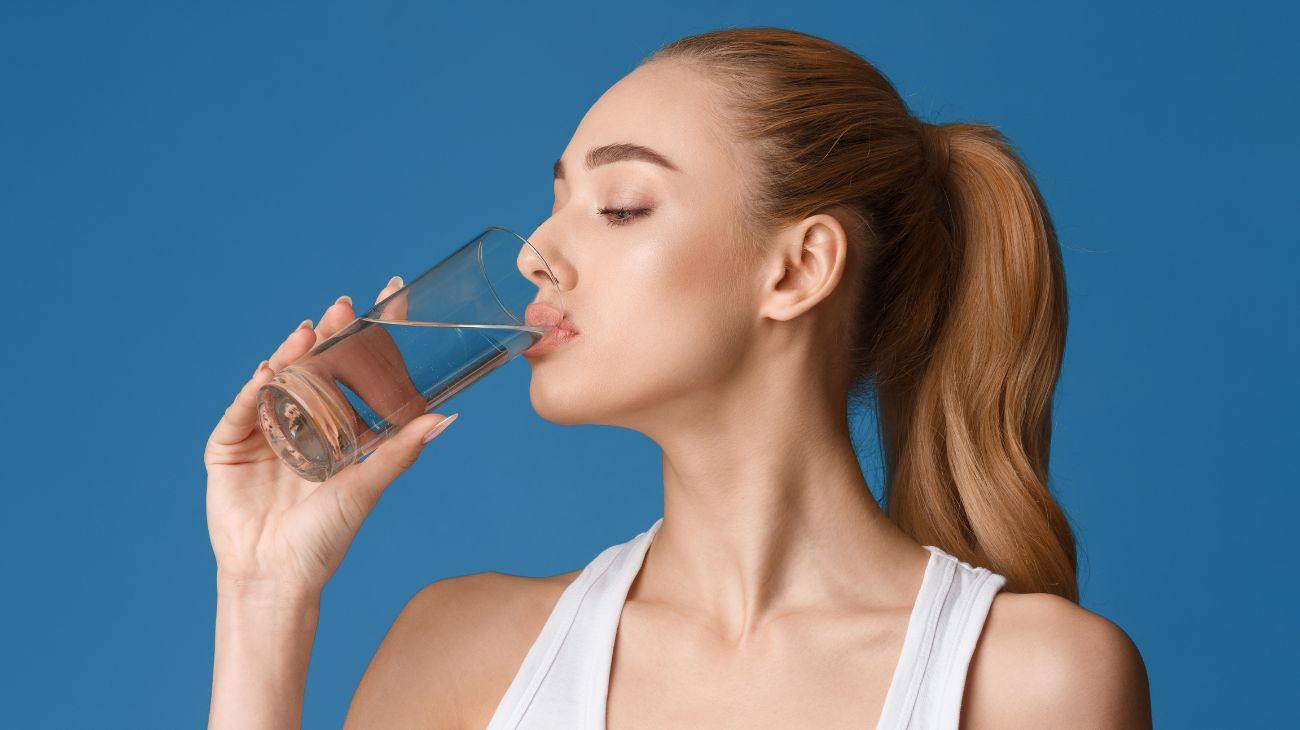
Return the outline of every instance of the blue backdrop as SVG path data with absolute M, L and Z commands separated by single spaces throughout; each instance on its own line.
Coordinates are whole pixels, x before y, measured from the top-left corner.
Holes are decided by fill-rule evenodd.
M 1119 3 L 703 3 L 696 0 L 647 8 L 494 2 L 474 9 L 429 3 L 177 4 L 6 2 L 0 13 L 0 231 L 5 309 L 16 317 L 4 348 L 4 501 L 0 518 L 4 711 L 10 727 L 202 727 L 208 710 L 215 606 L 214 563 L 205 526 L 203 441 L 235 390 L 292 326 L 346 293 L 366 303 L 394 272 L 410 279 L 489 224 L 528 228 L 550 213 L 550 167 L 591 102 L 661 42 L 726 25 L 781 25 L 828 37 L 872 59 L 927 121 L 988 121 L 1010 135 L 1036 174 L 1062 237 L 1071 303 L 1068 349 L 1056 402 L 1052 481 L 1080 536 L 1083 604 L 1119 622 L 1146 656 L 1157 724 L 1169 727 L 1271 726 L 1294 719 L 1297 571 L 1290 553 L 1297 507 L 1297 186 L 1297 14 L 1295 4 Z M 571 570 L 650 525 L 662 512 L 658 449 L 637 433 L 598 427 L 557 428 L 534 415 L 528 401 L 528 364 L 518 358 L 448 404 L 463 416 L 384 497 L 326 590 L 307 688 L 305 726 L 337 727 L 369 658 L 407 598 L 434 579 L 485 570 L 537 575 Z

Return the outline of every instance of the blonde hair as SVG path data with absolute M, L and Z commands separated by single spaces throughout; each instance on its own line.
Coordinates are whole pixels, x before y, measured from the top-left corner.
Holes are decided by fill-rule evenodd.
M 911 114 L 890 81 L 862 57 L 828 40 L 788 29 L 757 27 L 719 30 L 683 38 L 659 48 L 643 62 L 684 61 L 717 81 L 728 126 L 748 148 L 757 166 L 745 201 L 747 225 L 769 228 L 820 212 L 848 211 L 856 259 L 854 324 L 845 357 L 852 370 L 851 402 L 875 401 L 886 471 L 886 507 L 893 521 L 914 538 L 1006 576 L 1011 591 L 1053 593 L 1077 601 L 1076 559 L 1072 529 L 1047 487 L 1053 393 L 1062 361 L 1067 323 L 1067 298 L 1060 252 L 1053 224 L 1030 172 L 998 129 L 982 124 L 927 124 Z

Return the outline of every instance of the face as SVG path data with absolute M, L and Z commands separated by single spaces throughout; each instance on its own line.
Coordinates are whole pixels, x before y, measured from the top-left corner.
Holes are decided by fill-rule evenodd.
M 756 279 L 738 226 L 742 189 L 741 158 L 713 113 L 716 92 L 708 80 L 678 64 L 650 64 L 640 67 L 607 90 L 587 112 L 558 161 L 552 213 L 528 238 L 549 262 L 577 336 L 550 352 L 526 358 L 533 368 L 530 395 L 535 410 L 546 420 L 562 424 L 591 423 L 638 428 L 704 397 L 724 382 L 743 358 L 743 349 L 755 324 Z M 646 147 L 654 153 L 630 154 L 626 145 Z

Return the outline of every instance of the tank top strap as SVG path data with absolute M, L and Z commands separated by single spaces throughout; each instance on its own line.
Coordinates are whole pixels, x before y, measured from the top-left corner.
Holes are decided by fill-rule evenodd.
M 624 601 L 653 537 L 662 522 L 661 517 L 651 527 L 626 542 L 610 546 L 599 553 L 563 591 L 487 725 L 488 730 L 506 730 L 566 727 L 582 730 L 603 729 L 612 650 Z
M 958 728 L 967 669 L 994 597 L 1005 583 L 1005 578 L 984 568 L 973 567 L 936 547 L 925 546 L 931 553 L 906 632 L 902 650 L 878 725 L 881 730 L 902 730 L 906 728 Z

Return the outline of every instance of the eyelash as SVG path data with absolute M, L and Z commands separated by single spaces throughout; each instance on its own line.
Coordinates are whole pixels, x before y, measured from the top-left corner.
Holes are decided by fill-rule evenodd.
M 629 209 L 619 208 L 599 208 L 598 213 L 602 215 L 619 214 L 625 214 L 625 218 L 607 220 L 607 223 L 612 226 L 619 226 L 628 224 L 634 220 L 650 213 L 650 208 Z

